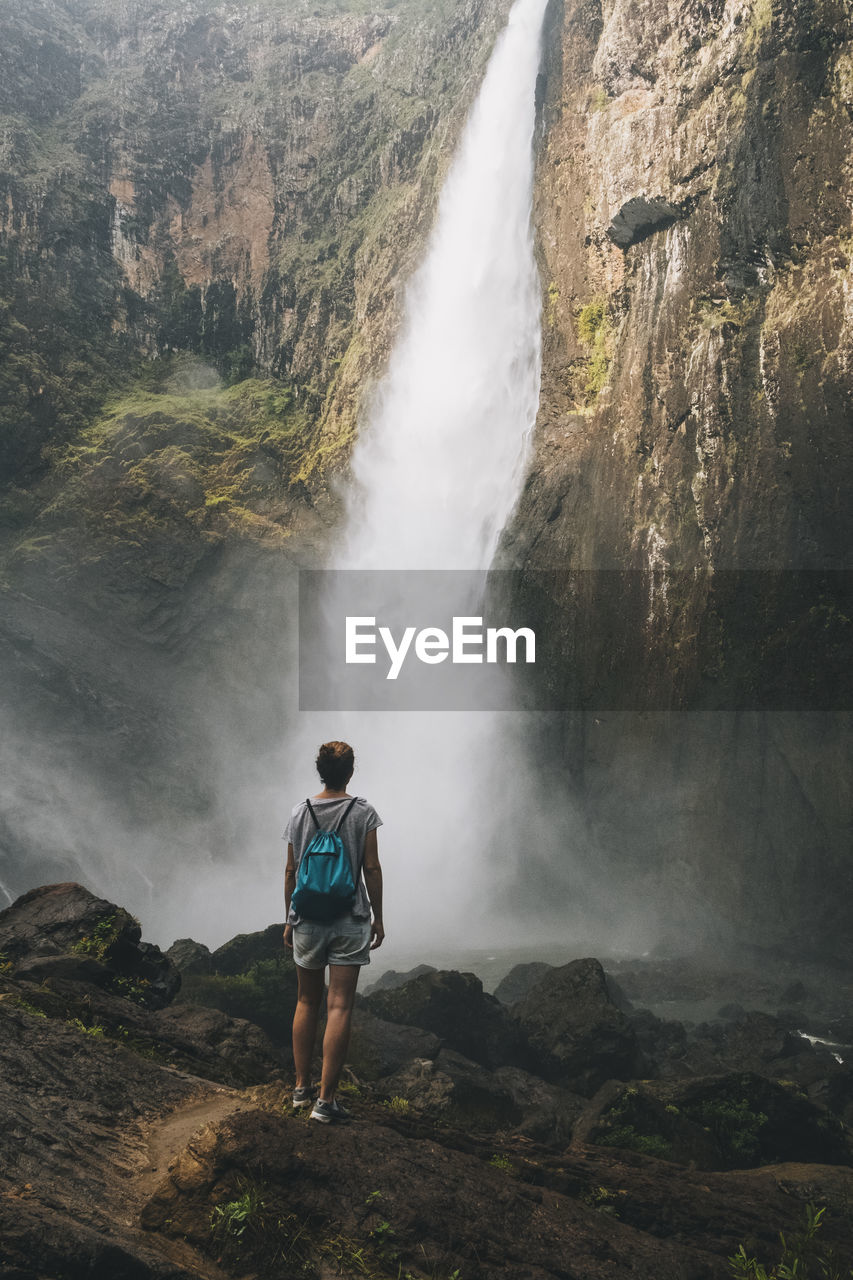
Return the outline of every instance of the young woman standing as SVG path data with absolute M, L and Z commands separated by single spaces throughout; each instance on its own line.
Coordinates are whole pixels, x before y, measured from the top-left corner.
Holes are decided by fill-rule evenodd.
M 296 1109 L 312 1105 L 311 1118 L 326 1124 L 346 1118 L 347 1113 L 334 1098 L 350 1040 L 351 1019 L 360 968 L 370 962 L 370 951 L 380 946 L 385 936 L 382 911 L 382 871 L 379 863 L 376 830 L 383 822 L 373 807 L 364 798 L 350 796 L 346 790 L 354 770 L 354 754 L 349 744 L 335 741 L 321 745 L 315 764 L 325 788 L 309 801 L 295 805 L 283 837 L 288 843 L 285 883 L 286 921 L 283 944 L 293 950 L 298 976 L 298 1000 L 293 1023 L 293 1049 L 296 1079 L 292 1103 Z M 291 906 L 299 863 L 316 832 L 315 820 L 325 830 L 338 829 L 351 862 L 357 891 L 350 911 L 329 923 L 301 919 Z M 326 1027 L 323 1040 L 322 1073 L 319 1094 L 315 1099 L 310 1076 L 327 966 L 329 971 Z

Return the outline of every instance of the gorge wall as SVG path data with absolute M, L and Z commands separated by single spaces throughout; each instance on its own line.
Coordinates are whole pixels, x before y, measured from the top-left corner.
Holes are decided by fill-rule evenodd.
M 850 568 L 853 444 L 850 434 L 853 167 L 847 142 L 853 110 L 853 27 L 848 9 L 834 2 L 584 3 L 554 5 L 536 202 L 545 302 L 543 389 L 531 473 L 504 550 L 506 562 L 524 568 L 686 570 L 677 598 L 649 600 L 649 644 L 662 652 L 669 681 L 642 713 L 578 711 L 561 718 L 544 744 L 545 756 L 566 762 L 604 863 L 645 898 L 662 900 L 670 923 L 718 937 L 784 945 L 794 939 L 841 955 L 850 944 L 842 903 L 850 893 L 850 717 L 846 711 L 791 710 L 783 688 L 759 710 L 678 710 L 684 677 L 696 707 L 711 706 L 720 664 L 696 649 L 709 571 L 752 570 L 758 591 L 768 570 Z M 564 627 L 573 607 L 569 586 L 533 603 L 544 627 Z M 606 646 L 608 619 L 591 613 L 581 625 L 581 650 Z M 824 627 L 836 627 L 849 655 L 849 619 L 827 611 Z

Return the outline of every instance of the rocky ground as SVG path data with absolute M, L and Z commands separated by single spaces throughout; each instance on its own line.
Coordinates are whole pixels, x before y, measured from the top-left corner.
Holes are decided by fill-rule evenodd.
M 382 1280 L 457 1280 L 646 1277 L 650 1280 L 723 1280 L 740 1245 L 770 1268 L 781 1259 L 780 1230 L 799 1259 L 797 1277 L 846 1275 L 851 1264 L 853 1074 L 848 1063 L 850 974 L 828 975 L 824 988 L 787 986 L 789 1004 L 808 996 L 811 1018 L 837 1037 L 832 1049 L 796 1035 L 793 1016 L 748 1008 L 751 978 L 731 973 L 717 1017 L 700 1025 L 661 1019 L 638 1002 L 668 989 L 665 963 L 623 965 L 616 976 L 588 957 L 560 966 L 517 966 L 491 996 L 475 975 L 420 967 L 419 973 L 388 975 L 359 1004 L 345 1093 L 352 1121 L 328 1130 L 291 1111 L 287 1041 L 295 987 L 292 962 L 279 949 L 280 926 L 234 939 L 216 952 L 184 939 L 165 954 L 141 940 L 139 924 L 120 908 L 67 883 L 34 890 L 0 915 L 0 1276 L 8 1280 L 367 1276 Z M 669 991 L 694 994 L 702 975 L 670 963 Z M 825 1210 L 813 1241 L 802 1240 L 809 1205 Z

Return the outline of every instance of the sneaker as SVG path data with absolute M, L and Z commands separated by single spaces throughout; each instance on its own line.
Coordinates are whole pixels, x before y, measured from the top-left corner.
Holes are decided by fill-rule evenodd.
M 316 1088 L 313 1086 L 294 1087 L 292 1098 L 292 1105 L 294 1109 L 301 1109 L 310 1106 L 316 1097 Z
M 315 1102 L 309 1117 L 326 1124 L 350 1120 L 350 1113 L 335 1100 L 331 1102 L 319 1099 Z

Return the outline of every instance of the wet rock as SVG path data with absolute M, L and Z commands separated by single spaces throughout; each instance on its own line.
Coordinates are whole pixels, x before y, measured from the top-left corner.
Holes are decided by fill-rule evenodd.
M 548 1079 L 589 1097 L 609 1078 L 628 1079 L 639 1072 L 640 1057 L 636 1034 L 629 1020 L 611 1001 L 602 965 L 592 958 L 574 961 L 549 973 L 513 1009 L 537 1056 L 540 1072 Z
M 509 971 L 494 990 L 494 996 L 504 1004 L 511 1005 L 522 999 L 541 978 L 555 967 L 544 962 L 531 962 L 524 964 L 518 964 Z
M 445 1045 L 487 1067 L 513 1065 L 528 1068 L 533 1059 L 523 1031 L 503 1005 L 493 996 L 484 993 L 481 980 L 473 974 L 450 971 L 436 971 L 421 976 L 394 990 L 369 994 L 363 1003 L 369 1012 L 385 1020 L 422 1028 L 437 1035 Z
M 623 250 L 641 241 L 657 231 L 665 229 L 684 216 L 686 211 L 683 207 L 672 203 L 661 197 L 643 196 L 635 197 L 625 202 L 614 216 L 606 230 L 606 234 L 611 241 Z
M 176 940 L 167 951 L 166 955 L 183 975 L 192 975 L 207 974 L 212 971 L 212 954 L 207 946 L 190 938 Z
M 442 1049 L 435 1059 L 416 1059 L 401 1070 L 380 1082 L 380 1087 L 390 1100 L 392 1109 L 402 1101 L 417 1114 L 448 1123 L 464 1130 L 490 1131 L 512 1128 L 522 1120 L 522 1109 L 516 1102 L 510 1089 L 479 1064 L 450 1049 Z
M 219 975 L 232 976 L 247 972 L 252 965 L 260 961 L 280 958 L 284 952 L 283 939 L 284 923 L 270 925 L 263 930 L 235 936 L 213 952 L 211 958 L 211 970 Z
M 279 1073 L 283 1065 L 281 1055 L 264 1031 L 251 1021 L 230 1017 L 217 1009 L 190 1005 L 174 1005 L 158 1014 L 154 1030 L 159 1040 L 166 1042 L 177 1051 L 203 1061 L 213 1067 L 217 1073 L 223 1069 L 235 1080 L 246 1083 L 264 1081 Z
M 630 1024 L 634 1031 L 638 1048 L 645 1060 L 647 1074 L 658 1076 L 682 1075 L 687 1072 L 687 1052 L 688 1042 L 687 1031 L 681 1022 L 660 1019 L 648 1010 L 638 1010 L 629 1015 Z
M 623 1084 L 612 1080 L 598 1092 L 575 1127 L 574 1141 L 632 1150 L 704 1169 L 748 1168 L 784 1161 L 850 1165 L 853 1161 L 849 1143 L 840 1120 L 807 1099 L 794 1085 L 786 1086 L 750 1072 L 690 1080 Z
M 492 1076 L 494 1083 L 507 1092 L 521 1112 L 522 1117 L 515 1130 L 519 1135 L 545 1145 L 562 1149 L 570 1140 L 576 1122 L 587 1106 L 587 1099 L 568 1090 L 549 1084 L 538 1077 L 518 1068 L 504 1067 L 496 1069 Z
M 369 993 L 395 989 L 418 977 L 438 971 L 434 966 L 426 964 L 420 964 L 405 972 L 399 972 L 393 969 L 385 971 L 369 988 Z
M 378 1018 L 361 1005 L 354 1012 L 351 1038 L 347 1061 L 359 1076 L 371 1081 L 395 1073 L 416 1059 L 434 1060 L 438 1055 L 442 1043 L 436 1034 L 418 1027 L 398 1024 Z
M 753 1011 L 728 1024 L 714 1023 L 699 1024 L 691 1034 L 686 1059 L 694 1073 L 704 1073 L 713 1070 L 746 1071 L 786 1076 L 796 1078 L 800 1066 L 814 1051 L 810 1043 L 769 1014 Z
M 11 964 L 11 975 L 40 982 L 49 977 L 74 978 L 107 987 L 120 995 L 127 995 L 152 1008 L 162 1008 L 172 1000 L 180 988 L 182 977 L 172 962 L 154 945 L 141 940 L 141 924 L 121 907 L 99 898 L 77 883 L 64 883 L 39 887 L 23 895 L 0 914 L 0 951 Z

